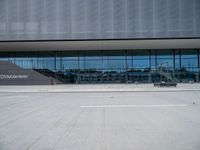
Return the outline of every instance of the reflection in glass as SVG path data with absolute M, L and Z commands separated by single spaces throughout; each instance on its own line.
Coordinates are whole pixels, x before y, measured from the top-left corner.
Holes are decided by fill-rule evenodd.
M 121 69 L 119 68 L 123 69 L 126 68 L 125 63 L 125 59 L 120 60 L 116 59 L 104 59 L 103 62 L 103 68 L 106 69 L 110 68 L 111 69 Z
M 159 82 L 161 77 L 167 81 L 170 77 L 173 81 L 182 82 L 199 82 L 200 75 L 199 73 L 198 56 L 199 52 L 196 50 L 131 50 L 125 51 L 119 50 L 121 51 L 85 51 L 77 52 L 79 51 L 69 52 L 32 52 L 28 53 L 24 52 L 14 53 L 10 52 L 4 53 L 5 52 L 0 53 L 0 61 L 9 61 L 24 69 L 34 69 L 34 70 L 57 79 L 61 79 L 62 82 L 67 83 L 121 83 L 128 82 L 132 83 L 137 82 Z M 162 71 L 165 73 L 161 73 L 161 65 L 162 67 Z
M 90 60 L 85 60 L 85 69 L 102 69 L 102 60 L 97 60 L 99 59 L 95 60 L 92 60 L 88 59 Z
M 149 56 L 144 57 L 143 55 L 142 59 L 141 59 L 137 57 L 138 58 L 133 57 L 133 68 L 150 68 L 149 63 Z

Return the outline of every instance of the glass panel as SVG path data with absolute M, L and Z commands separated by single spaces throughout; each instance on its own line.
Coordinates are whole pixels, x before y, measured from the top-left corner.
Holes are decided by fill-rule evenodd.
M 55 71 L 62 71 L 62 64 L 60 59 L 56 59 L 56 63 L 55 61 L 56 65 Z
M 15 58 L 15 64 L 25 69 L 30 69 L 34 68 L 33 65 L 34 67 L 33 63 L 33 59 L 29 58 Z
M 76 52 L 63 52 L 61 53 L 62 59 L 63 61 L 70 60 L 74 60 L 78 61 L 78 54 L 80 53 Z
M 107 70 L 103 70 L 102 78 L 102 82 L 107 83 L 121 83 L 125 82 L 126 78 L 126 75 L 124 70 L 122 69 L 109 69 Z
M 149 61 L 149 56 L 140 56 L 142 57 L 138 56 L 140 57 L 136 56 L 134 57 L 133 58 L 133 68 L 150 68 Z
M 55 55 L 56 59 L 56 63 L 55 61 L 56 65 L 56 71 L 61 71 L 62 69 L 61 55 L 61 52 L 56 52 L 56 57 Z
M 160 59 L 169 59 L 167 58 L 172 59 L 173 59 L 173 50 L 157 50 L 157 58 Z
M 150 58 L 151 62 L 151 69 L 155 69 L 156 67 L 156 61 L 157 63 L 156 56 L 156 51 L 155 50 L 151 50 L 151 54 Z
M 0 58 L 0 61 L 8 61 L 8 58 Z
M 101 59 L 99 60 L 85 60 L 85 69 L 102 69 L 102 60 Z
M 160 66 L 167 68 L 173 68 L 173 59 L 157 59 L 157 67 L 162 67 Z
M 200 50 L 197 51 L 198 59 L 198 67 L 200 70 Z
M 181 60 L 180 56 L 181 58 L 180 54 L 180 50 L 175 50 L 175 68 L 178 69 L 180 68 L 180 58 Z
M 79 68 L 80 70 L 84 70 L 85 66 L 85 61 L 79 61 Z
M 53 57 L 39 57 L 38 60 L 38 69 L 47 69 L 53 71 L 55 70 L 55 58 Z
M 157 50 L 157 67 L 162 67 L 160 66 L 168 68 L 173 68 L 174 63 L 173 62 L 173 50 Z
M 62 62 L 62 66 L 63 70 L 76 69 L 78 69 L 78 61 L 70 60 L 72 61 L 64 61 Z
M 124 68 L 122 69 L 126 68 L 125 65 L 125 59 L 119 60 L 115 59 L 117 60 L 111 59 L 112 60 L 108 59 L 104 59 L 103 62 L 103 68 L 108 69 L 108 68 L 113 69 Z
M 127 59 L 126 64 L 126 68 L 133 68 L 133 63 L 132 59 Z M 131 57 L 132 57 L 132 56 L 131 55 Z
M 88 51 L 84 53 L 85 59 L 88 60 L 92 60 L 97 59 L 102 60 L 102 52 L 100 51 Z
M 181 50 L 181 57 L 182 59 L 193 58 L 197 58 L 197 50 Z
M 193 68 L 198 67 L 198 62 L 197 58 L 188 59 L 190 58 L 186 59 L 181 59 L 181 67 L 184 68 Z
M 131 66 L 132 64 L 132 68 L 148 68 L 150 67 L 149 60 L 150 60 L 149 57 L 150 59 L 149 54 L 150 54 L 148 50 L 135 50 L 131 51 L 127 51 L 127 57 L 128 61 L 127 62 L 128 66 Z M 132 63 L 131 65 L 131 61 L 132 59 Z
M 183 68 L 187 68 L 189 69 L 193 68 L 198 67 L 198 59 L 197 50 L 182 50 L 181 53 L 181 67 Z
M 125 59 L 125 51 L 104 51 L 103 54 L 103 59 Z

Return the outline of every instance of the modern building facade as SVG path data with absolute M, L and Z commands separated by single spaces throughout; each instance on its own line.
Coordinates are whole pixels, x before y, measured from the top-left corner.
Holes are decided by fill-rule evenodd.
M 0 61 L 4 62 L 8 62 L 25 70 L 31 70 L 51 79 L 51 83 L 55 81 L 61 83 L 149 83 L 163 81 L 190 82 L 200 82 L 200 0 L 133 0 L 14 0 L 0 0 Z M 20 71 L 14 71 L 8 67 L 6 72 L 4 66 L 4 73 L 0 70 L 1 75 L 0 80 L 4 80 L 12 74 L 20 74 Z M 33 79 L 26 84 L 36 83 L 37 80 Z M 19 79 L 15 78 L 13 82 Z

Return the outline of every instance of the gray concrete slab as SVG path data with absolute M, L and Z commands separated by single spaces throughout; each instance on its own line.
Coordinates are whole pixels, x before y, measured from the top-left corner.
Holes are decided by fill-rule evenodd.
M 18 92 L 16 93 L 23 92 L 48 92 L 94 92 L 140 92 L 145 91 L 150 92 L 155 91 L 153 92 L 162 91 L 200 91 L 200 84 L 198 83 L 193 84 L 189 84 L 183 83 L 185 84 L 178 84 L 178 86 L 176 87 L 154 87 L 153 84 L 71 84 L 53 85 L 49 86 L 49 85 L 39 85 L 13 86 L 0 86 L 0 92 Z
M 124 92 L 80 93 L 20 93 L 16 93 L 0 92 L 0 150 L 91 150 L 167 150 L 199 150 L 200 146 L 200 91 L 189 91 L 187 92 Z

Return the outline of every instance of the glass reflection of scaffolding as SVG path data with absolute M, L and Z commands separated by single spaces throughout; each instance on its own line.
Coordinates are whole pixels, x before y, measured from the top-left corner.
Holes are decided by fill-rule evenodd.
M 169 66 L 168 62 L 163 62 L 162 64 L 161 62 L 159 69 L 158 67 L 158 72 L 160 76 L 160 82 L 172 83 L 176 82 L 175 78 L 172 72 L 170 72 L 169 67 Z M 167 64 L 167 66 L 165 67 L 162 65 Z

